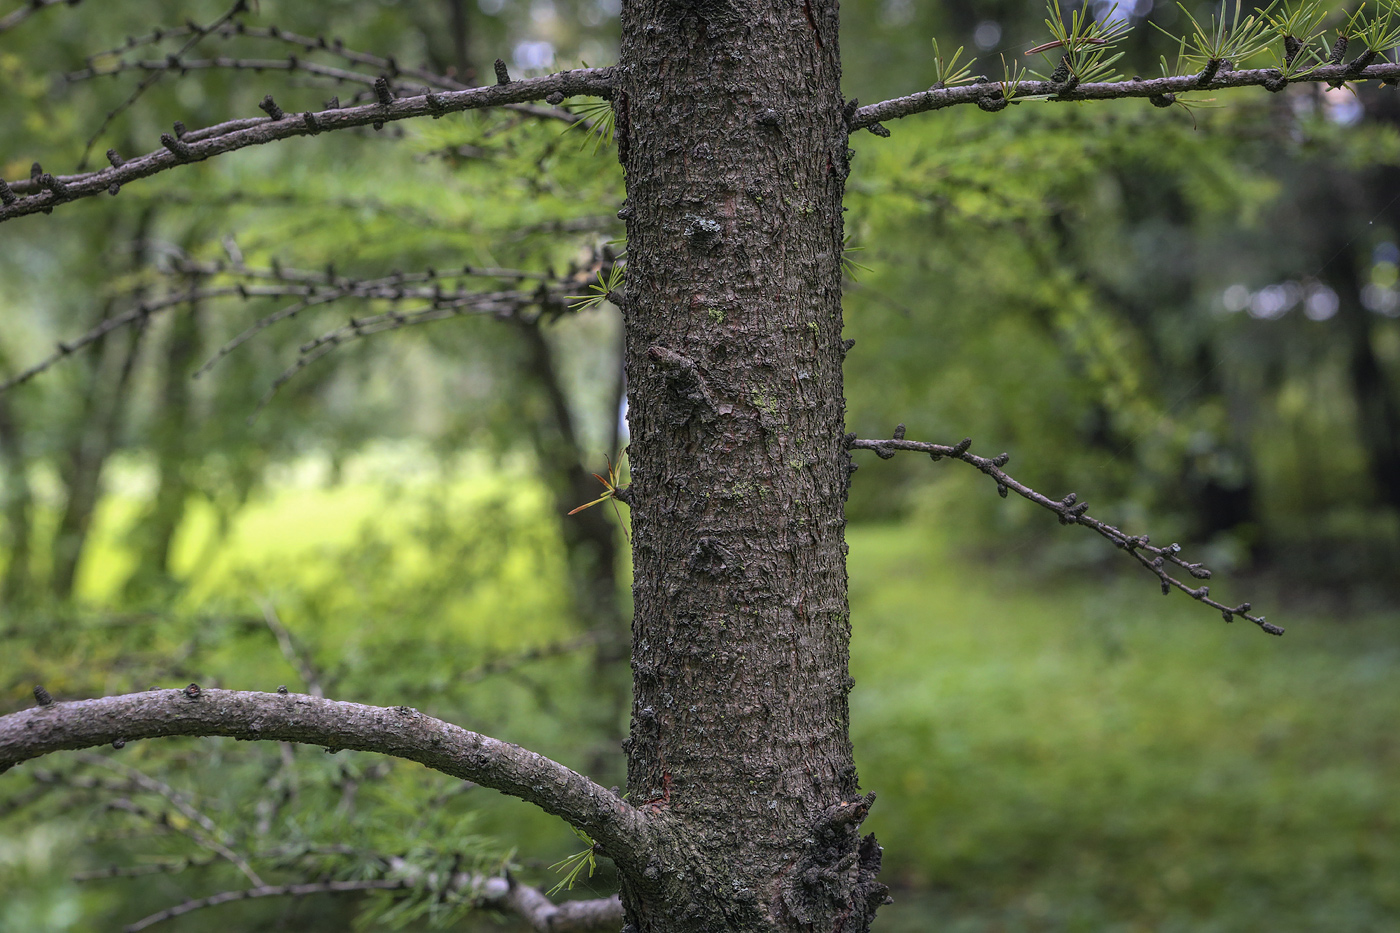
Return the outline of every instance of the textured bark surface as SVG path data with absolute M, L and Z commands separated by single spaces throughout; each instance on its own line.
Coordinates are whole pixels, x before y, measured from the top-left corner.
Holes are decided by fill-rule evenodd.
M 884 893 L 873 880 L 879 853 L 872 840 L 862 848 L 856 827 L 868 804 L 860 802 L 847 728 L 848 640 L 843 506 L 848 462 L 844 452 L 840 290 L 841 204 L 847 157 L 834 0 L 759 0 L 747 3 L 636 0 L 625 7 L 614 105 L 627 185 L 628 258 L 626 323 L 635 582 L 633 718 L 628 748 L 630 800 L 655 812 L 653 856 L 640 877 L 624 870 L 623 896 L 631 931 L 863 930 Z

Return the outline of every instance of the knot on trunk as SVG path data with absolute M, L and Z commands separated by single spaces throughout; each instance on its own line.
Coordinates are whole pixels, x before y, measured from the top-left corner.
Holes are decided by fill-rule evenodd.
M 692 570 L 717 578 L 739 574 L 742 570 L 742 562 L 738 555 L 718 540 L 708 537 L 702 537 L 688 555 L 688 562 Z
M 674 424 L 684 424 L 697 417 L 706 421 L 717 413 L 714 397 L 699 366 L 687 356 L 662 346 L 651 346 L 646 354 L 656 365 L 665 380 L 667 391 L 674 403 L 671 407 L 674 412 L 671 419 Z
M 873 792 L 865 797 L 841 802 L 818 817 L 808 842 L 808 849 L 789 877 L 784 896 L 785 905 L 792 917 L 816 933 L 867 931 L 879 906 L 888 902 L 888 888 L 876 880 L 881 866 L 882 851 L 873 834 L 861 838 L 857 830 L 875 799 Z

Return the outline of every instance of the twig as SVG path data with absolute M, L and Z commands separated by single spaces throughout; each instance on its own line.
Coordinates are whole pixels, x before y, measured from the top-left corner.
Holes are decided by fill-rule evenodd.
M 302 678 L 310 695 L 320 698 L 324 696 L 318 674 L 307 658 L 304 652 L 298 650 L 292 638 L 291 634 L 281 622 L 274 606 L 270 600 L 258 600 L 263 614 L 263 619 L 274 636 L 284 657 L 298 672 Z
M 359 106 L 283 115 L 281 119 L 268 117 L 233 120 L 178 135 L 164 134 L 160 148 L 126 161 L 113 152 L 113 166 L 99 171 L 57 177 L 44 174 L 35 179 L 16 181 L 0 187 L 0 222 L 52 209 L 58 204 L 112 192 L 127 183 L 217 155 L 283 139 L 407 119 L 581 95 L 609 97 L 612 92 L 612 68 L 584 68 L 497 85 L 380 101 Z
M 217 839 L 209 837 L 197 831 L 193 826 L 180 824 L 169 820 L 166 814 L 154 812 L 127 798 L 115 798 L 106 803 L 107 808 L 119 810 L 138 816 L 158 825 L 170 827 L 193 841 L 228 861 L 247 877 L 252 884 L 260 886 L 266 883 L 245 859 L 227 845 Z
M 547 644 L 491 658 L 459 675 L 457 681 L 464 684 L 475 683 L 495 674 L 507 672 L 523 664 L 569 653 L 596 643 L 600 637 L 594 632 L 589 632 L 569 640 Z
M 199 377 L 257 333 L 274 324 L 293 318 L 308 308 L 346 299 L 398 301 L 404 299 L 430 300 L 457 308 L 456 314 L 472 312 L 501 314 L 504 302 L 533 302 L 536 292 L 475 292 L 462 288 L 444 290 L 440 287 L 405 287 L 405 283 L 427 282 L 466 276 L 545 281 L 544 274 L 512 269 L 464 267 L 460 272 L 400 274 L 388 278 L 359 280 L 297 270 L 271 270 L 249 269 L 238 266 L 228 269 L 217 263 L 179 263 L 173 269 L 182 276 L 218 274 L 225 271 L 252 279 L 272 279 L 276 285 L 227 285 L 187 288 L 157 299 L 142 301 L 130 310 L 108 317 L 80 336 L 59 343 L 55 352 L 0 384 L 0 394 L 34 378 L 76 352 L 94 344 L 112 331 L 143 322 L 151 316 L 191 302 L 232 297 L 244 299 L 294 297 L 302 299 L 259 320 L 221 346 L 195 374 Z
M 1057 514 L 1062 524 L 1078 524 L 1089 528 L 1128 552 L 1140 563 L 1158 577 L 1164 596 L 1174 588 L 1221 612 L 1226 622 L 1232 622 L 1237 615 L 1254 623 L 1268 634 L 1283 635 L 1284 629 L 1266 621 L 1264 616 L 1250 615 L 1250 603 L 1228 606 L 1209 598 L 1209 586 L 1193 587 L 1168 574 L 1165 568 L 1169 563 L 1183 568 L 1195 579 L 1208 579 L 1212 573 L 1200 563 L 1190 563 L 1180 557 L 1181 547 L 1175 543 L 1162 548 L 1150 545 L 1148 535 L 1133 536 L 1088 515 L 1086 502 L 1079 502 L 1074 492 L 1059 500 L 1048 498 L 1009 476 L 1001 469 L 1009 460 L 1009 453 L 986 459 L 969 453 L 970 437 L 952 446 L 904 440 L 904 425 L 898 425 L 891 439 L 873 440 L 857 439 L 854 434 L 847 435 L 846 448 L 852 450 L 871 450 L 883 459 L 893 457 L 896 451 L 913 451 L 929 454 L 935 462 L 943 458 L 957 459 L 976 467 L 995 481 L 999 493 L 1003 498 L 1011 491 Z
M 478 907 L 517 913 L 535 931 L 558 933 L 580 933 L 614 928 L 624 919 L 619 896 L 598 899 L 569 901 L 556 905 L 537 890 L 505 878 L 488 878 L 466 873 L 458 873 L 452 877 L 450 884 L 453 889 L 474 891 Z M 134 933 L 159 923 L 199 910 L 237 901 L 257 898 L 352 893 L 376 890 L 391 891 L 412 889 L 422 882 L 419 878 L 385 878 L 360 880 L 315 882 L 255 887 L 250 889 L 226 891 L 210 896 L 186 901 L 148 916 L 125 927 L 125 933 Z
M 1322 66 L 1306 73 L 1286 78 L 1276 69 L 1256 69 L 1219 72 L 1202 84 L 1200 74 L 1182 75 L 1152 79 L 1080 84 L 1071 89 L 1050 81 L 1022 81 L 1017 85 L 1016 98 L 1042 97 L 1057 101 L 1073 101 L 1148 98 L 1160 106 L 1169 106 L 1179 93 L 1254 86 L 1280 91 L 1287 83 L 1380 80 L 1390 84 L 1400 79 L 1400 64 L 1385 62 L 1356 70 L 1351 64 Z M 1007 104 L 999 83 L 988 82 L 945 88 L 936 88 L 855 109 L 847 125 L 853 130 L 874 128 L 884 121 L 963 104 L 974 104 L 986 110 L 999 110 Z
M 82 0 L 29 0 L 23 6 L 19 7 L 0 19 L 0 33 L 13 29 L 32 15 L 40 10 L 63 3 L 69 6 L 76 6 Z
M 93 146 L 117 116 L 129 109 L 148 89 L 164 77 L 164 71 L 151 74 L 141 82 L 128 98 L 107 114 L 99 126 L 85 143 L 78 165 L 80 171 L 87 166 Z M 175 54 L 175 58 L 182 55 L 196 44 L 202 36 L 230 21 L 234 17 L 247 10 L 247 0 L 235 0 L 235 3 L 209 26 L 198 29 Z
M 31 708 L 0 717 L 0 774 L 21 762 L 61 750 L 173 735 L 226 736 L 248 740 L 290 741 L 341 749 L 369 751 L 415 761 L 440 772 L 487 786 L 528 801 L 568 821 L 599 841 L 610 858 L 632 862 L 639 858 L 647 835 L 645 816 L 604 788 L 560 764 L 529 750 L 466 730 L 407 707 L 384 708 L 301 695 L 205 689 L 192 684 L 182 690 L 167 689 Z

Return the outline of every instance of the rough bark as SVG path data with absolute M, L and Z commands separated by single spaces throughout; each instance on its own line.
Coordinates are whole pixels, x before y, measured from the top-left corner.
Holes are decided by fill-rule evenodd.
M 640 0 L 624 7 L 614 106 L 627 185 L 628 265 L 625 315 L 634 555 L 633 716 L 628 746 L 630 794 L 655 812 L 651 859 L 641 874 L 621 872 L 628 931 L 864 931 L 885 892 L 874 880 L 879 848 L 856 833 L 869 802 L 860 800 L 848 732 L 848 625 L 843 510 L 848 461 L 843 449 L 840 260 L 847 135 L 842 115 L 836 0 L 737 3 Z

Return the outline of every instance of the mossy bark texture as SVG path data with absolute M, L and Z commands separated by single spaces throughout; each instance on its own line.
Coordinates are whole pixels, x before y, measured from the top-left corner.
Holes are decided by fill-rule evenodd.
M 626 322 L 635 603 L 633 630 L 634 704 L 628 748 L 630 801 L 651 814 L 651 854 L 646 866 L 621 867 L 629 933 L 700 931 L 864 931 L 885 893 L 877 881 L 879 848 L 857 832 L 869 802 L 859 796 L 848 731 L 848 615 L 843 514 L 849 463 L 843 445 L 841 310 L 842 198 L 847 159 L 835 0 L 750 0 L 744 3 L 635 0 L 624 5 L 622 47 L 613 102 L 627 185 Z

